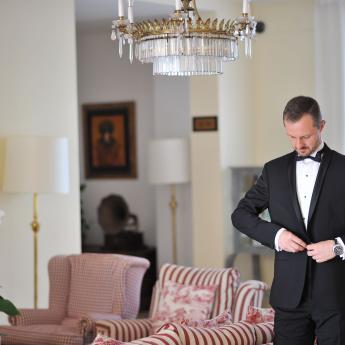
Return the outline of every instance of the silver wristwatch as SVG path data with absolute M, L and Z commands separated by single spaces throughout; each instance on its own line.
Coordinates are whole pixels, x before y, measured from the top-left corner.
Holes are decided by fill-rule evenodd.
M 333 252 L 336 256 L 340 256 L 344 254 L 344 249 L 342 245 L 338 243 L 337 239 L 333 240 L 335 241 L 335 245 L 333 247 Z

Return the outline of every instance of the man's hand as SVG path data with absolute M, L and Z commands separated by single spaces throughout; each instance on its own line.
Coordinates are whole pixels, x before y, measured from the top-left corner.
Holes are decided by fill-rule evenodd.
M 318 263 L 326 262 L 327 261 L 332 259 L 336 256 L 333 251 L 334 241 L 332 240 L 325 240 L 327 241 L 322 241 L 317 243 L 311 244 L 307 246 L 307 252 L 308 256 L 310 256 Z
M 291 232 L 287 230 L 284 230 L 281 234 L 279 238 L 278 244 L 281 249 L 288 252 L 295 253 L 300 252 L 306 250 L 307 246 L 307 244 L 302 240 Z

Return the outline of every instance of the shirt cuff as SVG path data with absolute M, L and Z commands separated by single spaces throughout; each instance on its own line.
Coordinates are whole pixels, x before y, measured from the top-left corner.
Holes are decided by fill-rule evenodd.
M 278 230 L 277 234 L 276 232 L 275 240 L 274 242 L 276 251 L 282 251 L 282 250 L 279 246 L 279 239 L 281 234 L 287 229 L 284 228 L 280 228 L 282 229 Z
M 343 254 L 339 256 L 342 260 L 345 260 L 345 245 L 341 238 L 339 237 L 336 238 L 338 244 L 339 243 L 343 248 L 344 252 Z

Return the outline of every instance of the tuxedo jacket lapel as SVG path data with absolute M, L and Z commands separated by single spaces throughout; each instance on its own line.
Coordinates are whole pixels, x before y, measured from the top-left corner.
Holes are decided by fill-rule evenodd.
M 324 150 L 324 151 L 320 167 L 318 173 L 314 188 L 310 205 L 308 217 L 308 225 L 309 223 L 315 210 L 316 205 L 318 200 L 322 185 L 324 181 L 329 164 L 331 160 L 332 152 L 332 151 L 325 143 Z
M 302 227 L 305 231 L 305 226 L 300 208 L 297 194 L 296 183 L 296 154 L 294 151 L 291 155 L 290 160 L 288 164 L 288 176 L 292 203 L 298 222 Z

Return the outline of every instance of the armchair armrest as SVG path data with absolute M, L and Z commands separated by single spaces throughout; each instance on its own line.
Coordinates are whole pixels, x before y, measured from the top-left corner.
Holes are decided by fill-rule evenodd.
M 263 282 L 255 280 L 247 280 L 249 281 L 242 282 L 236 291 L 232 313 L 234 322 L 239 322 L 237 321 L 245 320 L 248 312 L 248 308 L 251 306 L 256 307 L 261 307 L 265 291 L 268 289 L 268 285 Z
M 209 328 L 201 327 L 194 327 L 182 325 L 178 323 L 168 323 L 162 326 L 155 336 L 168 330 L 174 331 L 177 334 L 181 344 L 190 344 L 207 345 L 217 343 L 222 339 L 221 343 L 224 344 L 251 345 L 255 344 L 255 334 L 253 325 L 252 324 L 243 321 L 229 325 Z
M 8 319 L 10 324 L 16 326 L 23 326 L 35 324 L 56 324 L 61 323 L 63 319 L 63 315 L 60 314 L 49 309 L 20 309 L 20 315 L 14 316 L 10 316 Z
M 273 342 L 274 332 L 274 323 L 272 322 L 267 322 L 263 323 L 252 324 L 254 328 L 256 341 L 255 343 L 256 345 L 260 345 L 269 343 Z
M 96 334 L 99 334 L 107 336 L 123 342 L 129 342 L 141 338 L 148 337 L 151 333 L 152 323 L 151 319 L 135 319 L 131 320 L 127 319 L 128 320 L 100 320 L 95 323 L 95 328 Z
M 164 329 L 150 336 L 146 337 L 130 342 L 130 344 L 137 345 L 164 345 L 168 344 L 183 345 L 179 336 L 174 330 L 168 329 Z
M 80 319 L 79 326 L 81 334 L 86 335 L 86 334 L 91 332 L 95 335 L 95 328 L 96 322 L 104 320 L 114 321 L 119 320 L 121 320 L 121 316 L 116 314 L 104 313 L 86 313 L 88 314 L 83 314 L 83 315 Z

